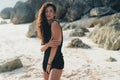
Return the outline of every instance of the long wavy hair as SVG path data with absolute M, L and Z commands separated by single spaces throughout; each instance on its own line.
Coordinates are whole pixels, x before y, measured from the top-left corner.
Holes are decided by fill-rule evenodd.
M 48 23 L 45 12 L 47 7 L 49 7 L 49 6 L 53 8 L 53 9 L 56 14 L 56 6 L 51 2 L 47 2 L 43 4 L 40 9 L 38 13 L 37 22 L 37 32 L 38 36 L 41 40 L 42 41 L 41 44 L 45 44 L 47 41 L 48 43 L 48 41 L 50 38 L 51 33 L 48 32 L 51 32 L 50 29 L 51 31 L 50 26 Z

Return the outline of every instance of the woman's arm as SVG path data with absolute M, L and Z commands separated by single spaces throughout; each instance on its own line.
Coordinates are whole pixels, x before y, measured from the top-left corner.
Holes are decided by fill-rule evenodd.
M 53 27 L 51 29 L 53 40 L 56 40 L 60 42 L 61 43 L 62 38 L 60 25 L 55 21 L 53 22 L 51 27 Z M 56 47 L 52 47 L 51 50 L 48 62 L 48 64 L 51 64 L 56 54 L 56 53 L 58 46 L 58 44 Z
M 55 47 L 59 45 L 61 43 L 59 41 L 55 40 L 54 41 L 52 36 L 51 38 L 48 43 L 47 43 L 43 45 L 42 36 L 41 31 L 40 33 L 40 29 L 37 25 L 37 34 L 40 40 L 41 46 L 40 51 L 41 49 L 41 52 L 45 51 L 48 47 Z
M 49 47 L 57 47 L 60 43 L 61 42 L 57 40 L 53 40 L 52 36 L 48 43 L 44 44 L 46 45 L 41 45 L 41 51 L 43 52 L 44 51 Z

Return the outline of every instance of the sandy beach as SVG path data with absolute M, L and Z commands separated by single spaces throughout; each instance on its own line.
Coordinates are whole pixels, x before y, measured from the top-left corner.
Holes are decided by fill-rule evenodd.
M 92 47 L 90 48 L 92 49 L 73 48 L 66 48 L 66 47 L 71 40 L 72 39 L 76 37 L 69 37 L 69 34 L 71 30 L 65 30 L 67 31 L 63 31 L 63 38 L 64 38 L 62 50 L 65 62 L 65 65 L 61 79 L 62 80 L 120 80 L 120 51 L 116 51 L 101 49 L 103 48 L 98 48 L 98 45 L 94 43 L 87 37 L 89 33 L 86 33 L 86 36 L 80 38 L 82 41 Z M 9 72 L 0 73 L 0 80 L 43 80 L 42 60 L 44 55 L 40 50 L 40 43 L 38 38 L 27 38 L 26 35 L 28 28 L 31 23 L 25 24 L 14 25 L 9 21 L 11 20 L 6 20 L 7 22 L 7 24 L 1 24 L 0 27 L 0 57 L 1 55 L 0 60 L 9 59 L 9 58 L 18 57 L 20 58 L 23 64 L 23 67 Z M 110 62 L 106 60 L 112 57 L 116 59 L 118 61 L 114 62 Z M 91 31 L 94 29 L 92 28 L 87 28 Z M 0 21 L 5 21 L 1 19 L 0 19 Z

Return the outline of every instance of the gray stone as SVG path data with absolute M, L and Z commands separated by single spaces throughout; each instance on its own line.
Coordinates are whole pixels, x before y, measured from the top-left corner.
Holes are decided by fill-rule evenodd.
M 84 0 L 89 6 L 94 7 L 99 7 L 103 6 L 102 0 Z
M 55 5 L 57 9 L 56 16 L 57 19 L 63 19 L 65 17 L 67 10 L 67 5 L 68 5 L 66 0 L 63 1 L 65 2 L 63 2 L 60 0 L 53 0 L 53 2 Z M 47 0 L 50 1 L 52 0 Z
M 61 25 L 63 30 L 73 29 L 77 28 L 75 29 L 83 28 L 84 30 L 84 32 L 90 32 L 85 28 L 91 27 L 92 24 L 93 26 L 93 24 L 96 20 L 96 18 L 85 18 L 87 19 L 83 19 L 71 22 L 62 23 Z
M 97 17 L 108 15 L 115 13 L 116 11 L 112 9 L 109 7 L 97 7 L 93 8 L 90 12 L 90 16 L 96 16 L 94 17 L 98 16 Z
M 100 25 L 98 26 L 101 27 L 105 25 L 107 24 L 105 23 L 109 23 L 113 18 L 120 18 L 120 13 L 115 13 L 115 14 L 104 16 L 99 18 L 95 18 L 92 22 L 91 24 L 94 26 L 96 25 Z
M 89 32 L 89 30 L 88 29 L 84 27 L 79 27 L 79 26 L 75 29 L 78 30 L 82 30 L 84 32 Z
M 79 19 L 84 15 L 82 14 L 86 14 L 88 12 L 90 12 L 88 11 L 92 8 L 91 7 L 87 5 L 87 3 L 83 0 L 74 0 L 76 1 L 72 0 L 67 2 L 69 3 L 68 6 L 65 18 L 69 21 L 74 21 Z
M 35 13 L 38 12 L 38 11 L 44 2 L 46 2 L 46 0 L 28 0 L 26 3 L 30 5 L 30 6 L 34 11 Z
M 74 40 L 73 38 L 69 44 L 68 44 L 67 48 L 83 48 L 87 49 L 91 47 L 81 41 L 79 38 L 74 38 Z
M 11 14 L 13 10 L 13 8 L 9 7 L 8 8 L 4 8 L 0 13 L 0 17 L 4 19 L 10 19 Z
M 14 10 L 11 15 L 11 19 L 10 17 L 12 23 L 17 24 L 27 23 L 32 22 L 35 18 L 35 14 L 31 7 L 30 8 L 29 4 L 21 2 L 17 2 L 15 6 L 14 5 Z
M 23 67 L 21 60 L 18 58 L 12 58 L 10 59 L 4 60 L 0 62 L 0 73 L 3 72 L 11 71 L 16 69 L 19 68 Z
M 29 27 L 28 31 L 26 35 L 28 37 L 37 37 L 36 25 L 36 21 L 34 21 Z
M 110 62 L 114 62 L 118 61 L 114 58 L 112 57 L 108 57 L 110 58 L 106 59 L 106 61 Z
M 7 21 L 0 21 L 0 25 L 3 24 L 7 24 Z
M 82 10 L 83 12 L 83 6 L 80 4 L 75 4 L 75 3 L 69 7 L 66 14 L 66 18 L 70 21 L 73 21 L 78 19 L 81 18 L 81 17 L 83 14 Z
M 99 27 L 95 27 L 95 29 L 90 33 L 89 38 L 91 38 L 93 41 L 94 42 L 98 44 L 100 48 L 101 47 L 109 50 L 119 50 L 120 48 L 120 18 L 116 18 L 114 15 L 114 17 L 110 22 L 106 23 L 106 25 Z
M 85 36 L 85 32 L 81 29 L 76 29 L 72 31 L 69 36 L 72 37 L 80 37 Z
M 119 13 L 120 9 L 120 0 L 101 0 L 103 5 L 104 6 L 111 7 L 113 9 L 118 11 Z
M 76 28 L 76 26 L 68 23 L 64 23 L 66 24 L 62 25 L 62 28 L 63 30 L 74 29 Z
M 86 14 L 87 17 L 91 17 L 89 16 L 88 15 L 88 14 L 92 8 L 98 8 L 97 11 L 98 12 L 97 16 L 107 15 L 110 14 L 114 13 L 114 10 L 120 11 L 120 4 L 119 6 L 120 0 L 114 0 L 116 1 L 110 0 L 64 0 L 64 2 L 60 0 L 29 0 L 25 2 L 17 2 L 15 6 L 13 11 L 12 11 L 11 15 L 9 15 L 10 18 L 12 23 L 16 24 L 27 23 L 31 22 L 35 20 L 35 16 L 44 2 L 48 2 L 50 1 L 54 3 L 56 5 L 57 9 L 57 13 L 56 18 L 62 21 L 71 21 L 69 22 L 73 21 L 78 20 L 84 16 L 84 18 Z M 94 16 L 93 12 L 95 13 L 95 9 L 91 11 L 92 15 L 93 16 Z M 100 7 L 106 7 L 104 8 L 100 9 L 102 8 Z M 95 15 L 95 16 L 97 15 L 95 14 Z

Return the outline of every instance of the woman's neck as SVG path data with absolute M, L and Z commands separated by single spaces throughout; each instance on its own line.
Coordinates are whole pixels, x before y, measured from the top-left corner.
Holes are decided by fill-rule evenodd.
M 48 19 L 48 24 L 50 24 L 56 19 L 50 19 L 49 21 Z

